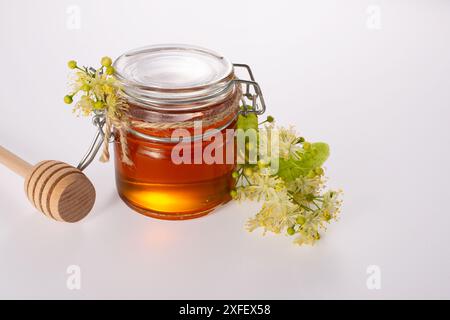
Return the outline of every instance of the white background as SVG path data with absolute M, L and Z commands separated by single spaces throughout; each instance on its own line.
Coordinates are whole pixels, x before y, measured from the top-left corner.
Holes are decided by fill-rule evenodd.
M 37 213 L 27 201 L 23 192 L 22 179 L 4 168 L 0 167 L 0 298 L 225 298 L 292 298 L 450 298 L 450 190 L 449 186 L 450 98 L 450 0 L 249 1 L 236 0 L 220 1 L 0 1 L 0 143 L 33 163 L 46 159 L 56 159 L 76 164 L 95 133 L 89 120 L 74 117 L 69 106 L 62 103 L 67 87 L 67 61 L 74 58 L 82 64 L 95 65 L 102 55 L 116 56 L 132 48 L 159 43 L 191 43 L 219 51 L 233 61 L 250 64 L 263 89 L 270 113 L 283 125 L 294 124 L 309 141 L 329 141 L 333 152 L 326 166 L 330 186 L 345 189 L 345 205 L 340 221 L 331 225 L 322 240 L 315 247 L 297 247 L 286 237 L 249 233 L 244 230 L 245 221 L 259 209 L 257 204 L 229 204 L 206 218 L 181 222 L 158 221 L 133 213 L 116 195 L 112 165 L 95 162 L 86 172 L 97 188 L 98 197 L 94 210 L 84 221 L 73 225 L 54 222 Z M 70 264 L 81 267 L 81 290 L 68 290 L 66 269 Z M 366 285 L 369 265 L 378 265 L 381 271 L 381 290 L 369 290 Z M 73 4 L 81 10 L 79 29 L 70 29 L 68 9 Z M 378 9 L 381 15 L 380 26 L 374 19 Z

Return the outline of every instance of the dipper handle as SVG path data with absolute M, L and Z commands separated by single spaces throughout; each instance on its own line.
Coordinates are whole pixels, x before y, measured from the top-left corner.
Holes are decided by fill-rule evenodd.
M 1 163 L 16 173 L 24 178 L 28 176 L 28 175 L 31 171 L 33 167 L 32 165 L 6 149 L 4 147 L 0 146 L 0 163 Z

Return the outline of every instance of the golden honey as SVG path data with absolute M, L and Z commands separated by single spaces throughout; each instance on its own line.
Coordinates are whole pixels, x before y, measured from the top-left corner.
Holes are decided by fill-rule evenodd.
M 187 219 L 199 217 L 211 212 L 214 208 L 231 199 L 229 195 L 236 181 L 230 176 L 235 167 L 234 163 L 229 164 L 226 160 L 226 150 L 234 147 L 234 140 L 226 141 L 226 129 L 234 129 L 236 125 L 235 114 L 230 112 L 231 123 L 221 131 L 223 145 L 216 151 L 223 155 L 222 163 L 216 164 L 207 164 L 203 161 L 199 164 L 194 164 L 194 153 L 191 154 L 190 164 L 175 164 L 171 157 L 174 144 L 170 143 L 150 142 L 128 134 L 127 139 L 132 166 L 122 163 L 120 158 L 116 156 L 116 182 L 119 194 L 128 205 L 139 212 L 152 217 L 163 219 Z M 191 151 L 199 147 L 202 151 L 211 142 L 199 141 L 189 143 Z M 161 130 L 158 134 L 163 137 L 171 136 L 171 130 Z M 223 119 L 223 121 L 213 124 L 213 127 L 219 127 L 230 119 Z M 120 142 L 115 142 L 116 154 L 120 154 Z M 232 144 L 231 148 L 226 144 Z

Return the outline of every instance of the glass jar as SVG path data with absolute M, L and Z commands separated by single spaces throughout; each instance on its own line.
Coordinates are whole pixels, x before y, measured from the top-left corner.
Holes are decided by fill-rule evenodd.
M 230 160 L 228 152 L 234 148 L 234 139 L 227 139 L 227 132 L 236 128 L 237 117 L 240 111 L 240 103 L 243 99 L 241 87 L 242 82 L 247 86 L 245 94 L 249 96 L 249 86 L 256 84 L 256 91 L 260 93 L 249 68 L 245 65 L 234 65 L 217 53 L 198 47 L 183 45 L 160 45 L 142 48 L 125 53 L 114 62 L 117 78 L 121 82 L 128 107 L 128 111 L 131 124 L 126 137 L 131 165 L 124 164 L 120 156 L 121 144 L 120 139 L 115 140 L 115 157 L 116 179 L 118 193 L 128 206 L 141 213 L 156 218 L 174 220 L 196 218 L 207 214 L 220 205 L 230 200 L 230 191 L 236 182 L 231 177 L 236 165 L 234 159 Z M 221 155 L 223 160 L 208 164 L 196 150 L 204 150 L 217 139 L 218 135 L 222 136 L 221 143 L 216 143 L 214 153 Z M 252 81 L 240 80 L 235 76 L 235 66 L 244 66 L 248 71 Z M 173 160 L 174 148 L 180 148 L 184 150 L 193 150 L 189 156 L 182 154 L 184 160 L 183 164 Z M 216 129 L 214 136 L 207 136 L 208 129 Z M 173 136 L 181 130 L 189 135 Z

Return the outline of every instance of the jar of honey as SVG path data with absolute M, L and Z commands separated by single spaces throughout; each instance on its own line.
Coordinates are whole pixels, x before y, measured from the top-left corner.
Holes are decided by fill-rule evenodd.
M 234 139 L 232 133 L 236 127 L 237 118 L 242 109 L 242 101 L 245 107 L 244 96 L 256 98 L 249 93 L 249 87 L 253 85 L 258 95 L 263 98 L 249 67 L 245 65 L 234 65 L 219 54 L 209 50 L 193 46 L 183 45 L 159 45 L 142 48 L 125 53 L 114 62 L 117 78 L 122 85 L 123 93 L 128 105 L 128 113 L 131 124 L 126 136 L 127 145 L 132 165 L 125 164 L 120 157 L 121 143 L 119 138 L 115 142 L 115 163 L 117 188 L 120 196 L 128 206 L 141 213 L 154 218 L 176 220 L 196 218 L 207 214 L 220 205 L 230 200 L 230 192 L 235 183 L 231 175 L 235 168 L 234 153 Z M 235 74 L 235 67 L 245 67 L 249 73 L 251 80 L 239 80 Z M 216 161 L 211 162 L 204 158 L 204 151 L 214 143 L 212 154 Z M 265 110 L 250 110 L 260 113 Z

